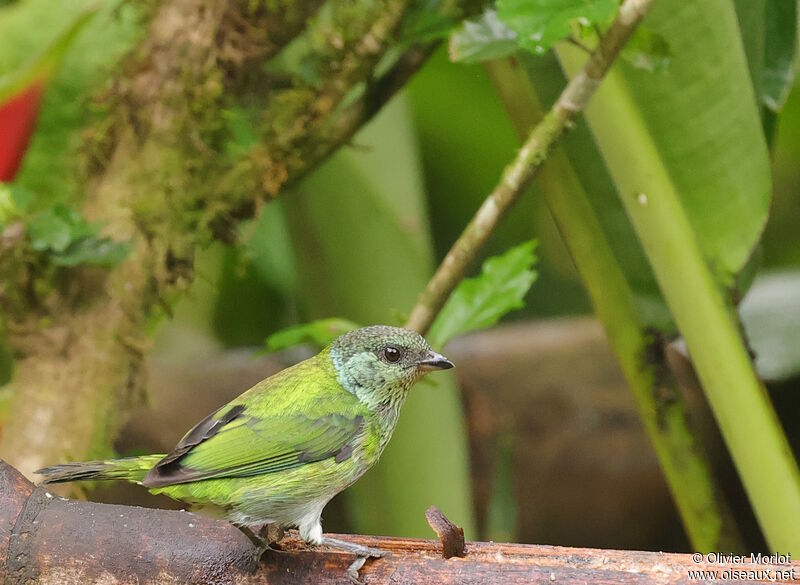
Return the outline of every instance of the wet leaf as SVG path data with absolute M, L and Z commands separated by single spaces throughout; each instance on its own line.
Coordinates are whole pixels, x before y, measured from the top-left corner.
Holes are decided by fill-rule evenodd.
M 518 34 L 520 46 L 536 54 L 543 54 L 555 43 L 569 36 L 574 23 L 584 27 L 609 24 L 616 13 L 619 4 L 617 0 L 497 0 L 497 14 L 499 19 Z
M 640 26 L 625 46 L 622 52 L 622 57 L 634 67 L 652 72 L 661 72 L 667 69 L 672 55 L 669 45 L 664 37 L 651 29 Z
M 488 8 L 481 16 L 474 19 L 464 21 L 462 25 L 450 35 L 449 54 L 451 61 L 467 63 L 471 63 L 500 58 L 514 53 L 519 50 L 517 33 L 498 19 L 496 11 Z
M 464 279 L 452 294 L 431 328 L 428 339 L 434 347 L 442 347 L 455 336 L 494 325 L 504 315 L 524 305 L 523 299 L 538 275 L 532 268 L 536 258 L 534 252 L 537 243 L 532 240 L 515 247 L 500 255 L 487 259 L 484 263 L 480 274 L 473 278 Z

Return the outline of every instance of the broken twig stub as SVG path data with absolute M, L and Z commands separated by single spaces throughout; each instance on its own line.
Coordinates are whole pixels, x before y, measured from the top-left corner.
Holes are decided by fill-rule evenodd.
M 443 558 L 448 559 L 455 556 L 460 557 L 466 557 L 465 541 L 463 529 L 450 521 L 437 507 L 432 505 L 427 509 L 425 514 L 427 522 L 439 538 L 442 545 L 442 554 Z

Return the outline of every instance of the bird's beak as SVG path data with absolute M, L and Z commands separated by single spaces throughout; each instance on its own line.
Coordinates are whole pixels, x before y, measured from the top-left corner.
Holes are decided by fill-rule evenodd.
M 423 371 L 443 370 L 453 368 L 454 364 L 444 356 L 431 350 L 430 350 L 424 358 L 418 363 Z

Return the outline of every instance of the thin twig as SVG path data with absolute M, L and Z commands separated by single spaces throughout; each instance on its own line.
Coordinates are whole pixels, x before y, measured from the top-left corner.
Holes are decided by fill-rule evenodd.
M 591 48 L 574 37 L 571 36 L 566 38 L 566 41 L 576 47 L 588 54 L 591 54 L 592 50 Z
M 498 184 L 482 205 L 444 259 L 420 296 L 406 324 L 410 328 L 425 334 L 438 313 L 502 218 L 516 202 L 542 165 L 557 142 L 572 126 L 573 121 L 584 109 L 623 47 L 655 0 L 625 0 L 616 19 L 590 56 L 582 70 L 572 78 L 548 113 L 532 131 L 515 158 L 505 169 Z

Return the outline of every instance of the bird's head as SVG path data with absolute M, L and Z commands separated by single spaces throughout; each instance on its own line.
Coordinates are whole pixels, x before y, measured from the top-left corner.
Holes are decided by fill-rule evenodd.
M 354 330 L 337 338 L 331 346 L 330 354 L 341 384 L 365 403 L 372 406 L 397 398 L 403 398 L 412 385 L 427 372 L 452 368 L 454 364 L 443 356 L 435 352 L 421 335 L 411 330 L 396 327 L 377 325 Z

